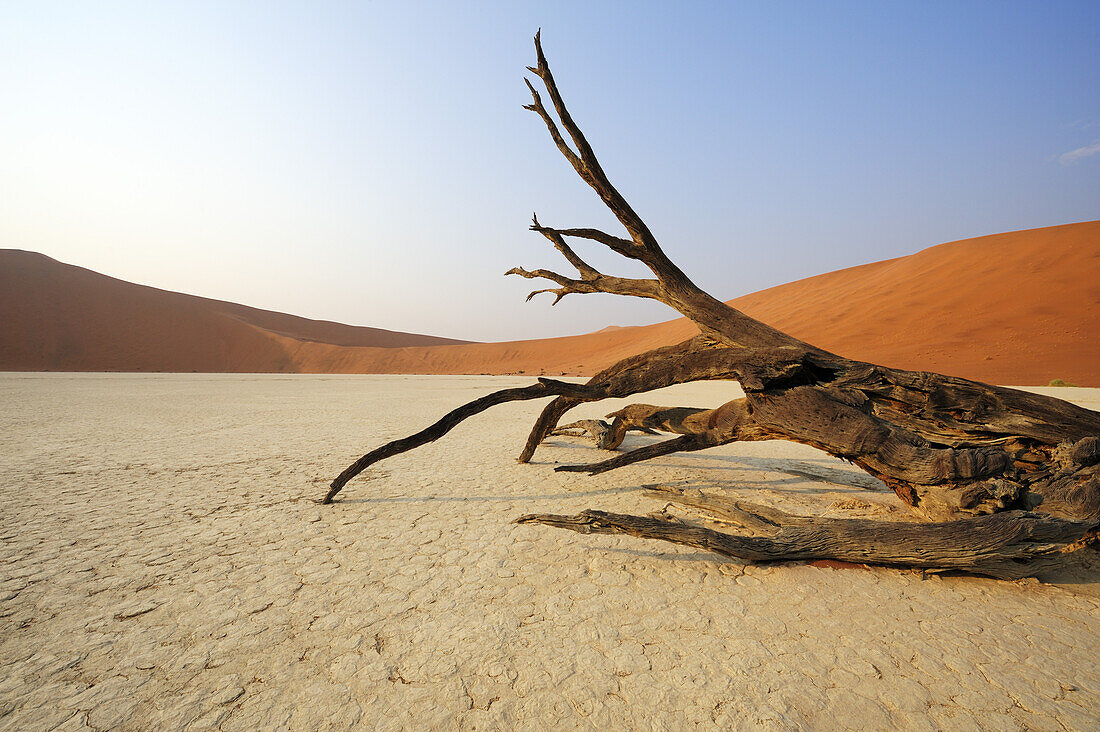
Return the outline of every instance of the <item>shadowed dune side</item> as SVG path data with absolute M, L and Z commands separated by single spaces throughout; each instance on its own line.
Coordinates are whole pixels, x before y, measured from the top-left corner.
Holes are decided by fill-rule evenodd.
M 41 254 L 18 250 L 0 250 L 0 370 L 223 372 L 294 372 L 300 370 L 278 339 L 282 338 L 298 343 L 322 342 L 340 347 L 384 346 L 388 347 L 460 344 L 464 341 L 319 321 L 130 283 L 51 259 Z
M 131 284 L 28 252 L 0 250 L 0 370 L 76 370 L 472 374 L 590 374 L 626 356 L 685 339 L 698 331 L 686 318 L 641 327 L 607 328 L 588 335 L 497 343 L 472 343 L 313 320 Z M 1100 385 L 1100 221 L 985 236 L 939 245 L 909 256 L 840 270 L 764 290 L 729 301 L 733 306 L 796 337 L 848 357 L 906 369 L 935 371 L 994 383 L 1045 384 L 1056 377 L 1082 385 Z

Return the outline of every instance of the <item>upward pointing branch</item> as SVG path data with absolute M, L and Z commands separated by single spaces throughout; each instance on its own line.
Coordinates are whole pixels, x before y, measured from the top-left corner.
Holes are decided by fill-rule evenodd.
M 569 293 L 601 292 L 648 297 L 660 300 L 695 322 L 705 334 L 727 345 L 737 347 L 761 347 L 792 346 L 805 350 L 820 351 L 731 308 L 696 286 L 664 253 L 649 228 L 610 181 L 586 138 L 569 112 L 559 91 L 542 48 L 541 31 L 533 37 L 537 55 L 537 66 L 527 68 L 543 82 L 561 127 L 544 104 L 538 91 L 529 79 L 525 79 L 533 101 L 524 107 L 537 113 L 545 124 L 555 144 L 577 173 L 599 196 L 631 236 L 629 240 L 590 228 L 553 229 L 541 226 L 536 219 L 531 229 L 544 235 L 580 273 L 582 279 L 574 280 L 542 269 L 532 273 L 517 267 L 508 273 L 534 278 L 542 277 L 556 282 L 562 287 L 536 292 L 555 292 L 558 300 Z M 566 237 L 584 238 L 601 243 L 622 256 L 642 262 L 656 275 L 656 280 L 630 280 L 602 275 L 581 260 L 565 241 Z M 565 131 L 573 144 L 572 148 L 560 129 Z
M 610 182 L 586 138 L 571 116 L 558 89 L 542 48 L 540 30 L 534 38 L 537 55 L 537 66 L 527 68 L 541 79 L 546 88 L 559 119 L 573 141 L 579 154 L 567 154 L 563 152 L 576 171 L 595 191 L 620 221 L 638 247 L 657 253 L 660 249 L 655 238 L 641 218 Z M 527 82 L 535 101 L 535 109 L 547 123 L 558 147 L 562 149 L 564 142 L 558 143 L 560 136 L 531 84 Z

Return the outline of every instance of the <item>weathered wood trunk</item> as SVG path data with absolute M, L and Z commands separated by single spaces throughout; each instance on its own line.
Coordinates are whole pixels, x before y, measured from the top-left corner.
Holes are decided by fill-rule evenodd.
M 670 520 L 587 511 L 577 516 L 533 515 L 518 519 L 591 533 L 621 533 L 690 545 L 751 561 L 790 559 L 832 559 L 902 566 L 967 570 L 1004 577 L 1031 574 L 1047 560 L 1096 539 L 1100 516 L 1100 414 L 1057 399 L 932 373 L 903 371 L 847 359 L 801 341 L 749 317 L 702 291 L 669 260 L 644 222 L 614 188 L 564 104 L 536 36 L 537 66 L 529 68 L 544 84 L 558 121 L 547 109 L 534 85 L 527 82 L 534 101 L 526 107 L 540 115 L 560 152 L 617 217 L 629 239 L 588 228 L 554 229 L 533 221 L 532 229 L 545 237 L 579 273 L 575 279 L 547 270 L 512 269 L 508 274 L 553 281 L 557 287 L 530 293 L 553 292 L 557 301 L 568 294 L 600 292 L 658 299 L 695 322 L 702 334 L 683 343 L 627 358 L 579 386 L 545 378 L 529 387 L 496 392 L 457 409 L 424 431 L 364 455 L 334 480 L 323 502 L 330 503 L 347 482 L 371 464 L 439 438 L 461 421 L 498 403 L 554 396 L 532 429 L 519 460 L 528 462 L 540 443 L 556 430 L 583 429 L 604 449 L 618 449 L 628 429 L 671 432 L 680 436 L 586 465 L 556 468 L 595 474 L 661 455 L 747 440 L 783 439 L 810 445 L 852 462 L 884 482 L 923 519 L 940 523 L 903 523 L 797 517 L 758 507 L 751 509 L 718 497 L 674 495 L 673 501 L 718 514 L 764 536 L 733 535 Z M 589 421 L 557 428 L 562 416 L 580 403 L 624 397 L 674 384 L 707 379 L 737 380 L 746 395 L 712 410 L 635 404 L 612 414 L 610 423 Z M 566 242 L 568 238 L 590 239 L 648 267 L 655 279 L 631 279 L 603 275 L 581 259 Z

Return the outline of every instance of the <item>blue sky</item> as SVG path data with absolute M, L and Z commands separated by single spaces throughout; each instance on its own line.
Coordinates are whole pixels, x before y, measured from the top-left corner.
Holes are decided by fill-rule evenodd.
M 526 230 L 532 210 L 548 225 L 614 227 L 614 220 L 560 157 L 537 117 L 525 110 L 524 66 L 534 61 L 531 37 L 538 27 L 559 86 L 613 181 L 649 224 L 670 256 L 703 287 L 723 299 L 826 271 L 903 255 L 947 240 L 1100 218 L 1100 3 L 646 3 L 642 2 L 80 3 L 24 2 L 0 6 L 0 246 L 33 250 L 123 279 L 322 319 L 480 340 L 554 336 L 673 317 L 662 305 L 606 296 L 570 296 L 551 310 L 549 299 L 522 302 L 532 283 L 500 275 L 512 266 L 568 268 L 541 237 Z M 640 275 L 630 262 L 581 246 L 592 262 L 609 273 Z

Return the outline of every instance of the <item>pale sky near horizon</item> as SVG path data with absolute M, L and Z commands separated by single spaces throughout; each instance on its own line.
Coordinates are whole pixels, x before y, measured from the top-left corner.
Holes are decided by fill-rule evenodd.
M 266 2 L 90 3 L 10 2 L 0 5 L 0 248 L 28 249 L 125 280 L 319 319 L 478 340 L 549 337 L 675 317 L 663 305 L 609 296 L 571 295 L 551 310 L 549 295 L 523 303 L 534 282 L 500 276 L 513 265 L 570 270 L 543 238 L 526 230 L 533 210 L 546 225 L 616 227 L 611 216 L 559 155 L 538 117 L 525 110 L 524 66 L 535 61 L 531 38 L 537 27 L 563 95 L 615 184 L 649 224 L 667 252 L 696 282 L 722 300 L 826 271 L 904 255 L 944 241 L 1100 218 L 1100 2 L 761 3 L 551 2 L 542 3 Z M 585 245 L 580 252 L 608 274 L 640 275 L 633 264 Z

